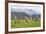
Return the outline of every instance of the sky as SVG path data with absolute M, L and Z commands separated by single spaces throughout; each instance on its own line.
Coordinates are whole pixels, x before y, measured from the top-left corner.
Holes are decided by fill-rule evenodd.
M 40 6 L 27 6 L 15 5 L 11 5 L 12 11 L 16 11 L 15 10 L 18 12 L 24 12 L 24 10 L 26 10 L 30 9 L 35 11 L 39 13 L 40 13 L 40 8 L 41 10 Z M 25 11 L 28 12 L 30 11 Z

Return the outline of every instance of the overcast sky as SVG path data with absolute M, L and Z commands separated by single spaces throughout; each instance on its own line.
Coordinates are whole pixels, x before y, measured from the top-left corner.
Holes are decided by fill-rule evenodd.
M 28 9 L 26 10 L 31 9 L 39 13 L 40 13 L 41 8 L 39 7 L 41 6 L 24 6 L 16 5 L 18 6 L 14 5 L 11 5 L 12 11 L 16 11 L 15 10 L 18 12 L 24 12 L 23 10 Z M 28 10 L 27 12 L 29 12 Z M 20 10 L 21 11 L 19 11 L 19 10 Z

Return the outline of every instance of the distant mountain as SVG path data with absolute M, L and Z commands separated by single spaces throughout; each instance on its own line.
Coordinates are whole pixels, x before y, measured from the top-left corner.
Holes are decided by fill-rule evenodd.
M 38 18 L 36 17 L 40 18 L 41 15 L 39 15 L 41 14 L 36 11 L 32 10 L 28 10 L 26 9 L 24 13 L 27 14 L 33 18 Z M 27 11 L 29 12 L 26 12 Z
M 27 17 L 30 18 L 30 16 L 22 12 L 11 12 L 11 16 L 15 18 L 15 16 L 18 18 L 23 18 Z
M 29 14 L 27 15 L 31 15 L 29 16 L 36 14 L 34 15 L 38 15 L 41 14 L 36 11 L 31 9 L 25 9 L 24 13 Z
M 23 12 L 29 15 L 33 15 L 33 14 L 36 14 L 39 15 L 40 13 L 32 9 L 27 8 L 27 9 L 22 9 L 21 7 L 20 9 L 15 9 L 13 8 L 11 11 L 13 12 Z M 13 10 L 14 9 L 14 10 Z
M 15 16 L 13 17 L 18 16 L 16 17 L 21 18 L 24 17 L 22 18 L 27 17 L 38 18 L 36 17 L 40 18 L 40 13 L 38 13 L 38 12 L 31 9 L 26 9 L 22 10 L 19 10 L 19 13 L 18 10 L 11 11 L 11 16 Z

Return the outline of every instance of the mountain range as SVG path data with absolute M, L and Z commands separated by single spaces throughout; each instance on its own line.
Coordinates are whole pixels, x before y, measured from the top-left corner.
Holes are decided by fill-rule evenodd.
M 24 10 L 17 10 L 11 11 L 11 16 L 15 16 L 13 17 L 17 16 L 19 18 L 26 17 L 24 16 L 28 17 L 37 18 L 38 17 L 39 18 L 40 17 L 40 13 L 38 13 L 38 12 L 31 9 L 26 9 Z M 19 12 L 18 13 L 18 11 L 19 11 Z

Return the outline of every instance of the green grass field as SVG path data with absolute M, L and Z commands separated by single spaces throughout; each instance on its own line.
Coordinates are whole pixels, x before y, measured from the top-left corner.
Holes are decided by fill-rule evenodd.
M 22 19 L 24 20 L 21 19 L 17 20 L 19 19 L 14 20 L 16 19 L 12 19 L 11 22 L 11 28 L 21 28 L 32 27 L 40 27 L 40 20 L 39 19 L 37 20 L 27 20 L 29 19 L 26 20 Z

